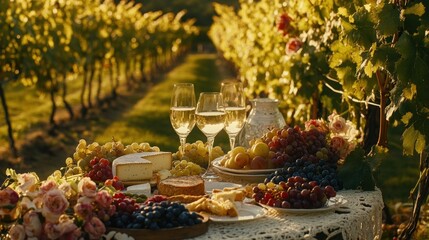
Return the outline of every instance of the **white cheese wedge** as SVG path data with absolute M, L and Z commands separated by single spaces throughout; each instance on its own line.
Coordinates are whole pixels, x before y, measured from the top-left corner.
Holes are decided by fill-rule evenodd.
M 115 159 L 112 164 L 112 172 L 113 176 L 118 176 L 121 181 L 142 181 L 151 180 L 153 173 L 162 170 L 167 170 L 171 169 L 172 163 L 172 154 L 169 152 L 144 152 L 138 153 L 128 154 Z
M 136 194 L 143 194 L 147 196 L 151 196 L 151 187 L 149 183 L 146 183 L 142 184 L 132 185 L 128 187 L 127 187 L 126 191 L 129 193 Z
M 145 159 L 139 158 L 134 158 L 126 157 L 129 155 L 125 155 L 114 160 L 112 164 L 112 172 L 113 176 L 118 176 L 121 181 L 134 181 L 149 180 L 152 178 L 153 170 L 153 165 L 151 161 Z

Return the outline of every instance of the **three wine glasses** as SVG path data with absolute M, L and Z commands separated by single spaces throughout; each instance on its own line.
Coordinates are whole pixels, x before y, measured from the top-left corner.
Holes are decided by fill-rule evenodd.
M 237 135 L 243 127 L 246 119 L 245 100 L 242 83 L 238 82 L 231 82 L 222 82 L 220 92 L 201 92 L 197 103 L 195 102 L 194 85 L 191 83 L 175 83 L 173 91 L 170 112 L 170 120 L 173 127 L 180 139 L 180 150 L 181 156 L 183 156 L 186 142 L 186 138 L 192 130 L 195 125 L 200 129 L 207 138 L 208 150 L 209 158 L 207 170 L 202 177 L 207 180 L 215 180 L 219 177 L 213 172 L 211 165 L 211 158 L 214 140 L 217 134 L 224 128 L 229 136 L 231 149 L 235 148 L 235 140 Z

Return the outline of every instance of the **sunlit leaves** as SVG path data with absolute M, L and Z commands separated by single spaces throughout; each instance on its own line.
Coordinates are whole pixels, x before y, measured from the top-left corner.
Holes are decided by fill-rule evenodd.
M 402 136 L 403 142 L 403 153 L 406 155 L 413 155 L 414 151 L 415 149 L 417 153 L 421 153 L 424 148 L 426 145 L 426 140 L 424 135 L 419 131 L 414 128 L 414 125 L 411 125 L 404 131 Z
M 376 41 L 376 33 L 374 28 L 374 24 L 371 20 L 371 16 L 369 12 L 363 8 L 361 8 L 350 17 L 351 22 L 349 22 L 355 26 L 347 33 L 347 39 L 353 43 L 360 45 L 368 49 L 371 47 L 372 43 Z
M 425 12 L 425 5 L 424 7 L 423 3 L 417 3 L 415 4 L 410 6 L 406 8 L 401 11 L 401 15 L 405 15 L 410 14 L 416 15 L 421 17 Z
M 397 7 L 392 4 L 384 4 L 382 8 L 377 14 L 377 18 L 378 20 L 376 28 L 378 32 L 381 36 L 389 36 L 394 34 L 398 32 L 400 25 L 400 13 Z

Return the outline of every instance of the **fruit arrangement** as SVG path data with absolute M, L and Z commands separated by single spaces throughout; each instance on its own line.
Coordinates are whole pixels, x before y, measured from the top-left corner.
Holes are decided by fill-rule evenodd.
M 190 161 L 182 160 L 177 160 L 173 162 L 173 167 L 170 171 L 170 172 L 173 177 L 186 176 L 196 175 L 200 175 L 204 170 L 201 166 Z
M 179 147 L 179 151 L 178 151 L 172 155 L 174 161 L 175 160 L 188 160 L 186 161 L 195 163 L 204 168 L 207 168 L 209 156 L 208 155 L 207 145 L 200 140 L 195 141 L 197 142 L 191 143 L 186 143 L 184 149 L 184 153 L 183 157 L 180 151 L 182 147 Z M 212 150 L 212 159 L 214 159 L 224 155 L 225 154 L 220 146 L 214 146 Z
M 326 132 L 320 131 L 314 128 L 302 131 L 297 125 L 294 128 L 285 126 L 283 129 L 275 128 L 272 129 L 266 133 L 261 138 L 251 141 L 249 149 L 239 146 L 234 148 L 221 160 L 220 164 L 225 167 L 235 169 L 263 169 L 282 168 L 287 163 L 295 162 L 298 158 L 307 158 L 315 162 L 322 160 L 328 161 L 336 164 L 339 158 L 331 149 L 328 144 Z
M 298 176 L 287 178 L 287 181 L 282 181 L 278 184 L 271 182 L 259 184 L 253 188 L 253 193 L 252 197 L 256 202 L 267 205 L 272 207 L 292 209 L 311 209 L 323 207 L 328 199 L 336 196 L 336 192 L 333 187 L 330 186 L 320 187 L 316 181 L 309 181 L 306 179 Z

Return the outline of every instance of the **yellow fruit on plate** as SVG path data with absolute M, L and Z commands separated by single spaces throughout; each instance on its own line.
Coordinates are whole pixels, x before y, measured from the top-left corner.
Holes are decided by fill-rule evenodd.
M 247 153 L 243 152 L 239 153 L 234 157 L 235 164 L 240 168 L 242 168 L 250 163 L 250 157 Z
M 251 151 L 251 156 L 255 157 L 256 156 L 260 156 L 264 158 L 267 158 L 269 156 L 269 152 L 270 152 L 269 148 L 267 144 L 263 142 L 258 142 L 252 146 Z
M 240 168 L 236 163 L 234 159 L 230 158 L 226 161 L 225 167 L 233 169 L 238 169 Z

